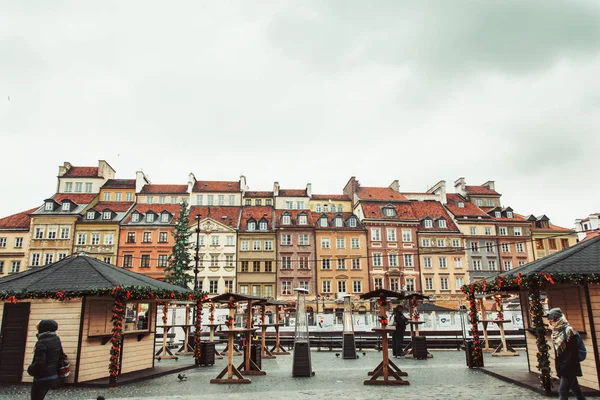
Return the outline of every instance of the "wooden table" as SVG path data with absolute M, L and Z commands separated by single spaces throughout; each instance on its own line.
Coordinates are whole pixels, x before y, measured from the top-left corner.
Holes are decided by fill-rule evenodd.
M 251 383 L 250 379 L 244 377 L 237 367 L 235 367 L 233 363 L 233 352 L 227 352 L 228 364 L 219 374 L 216 378 L 210 380 L 210 383 L 227 384 L 234 384 Z M 244 334 L 251 333 L 256 329 L 230 329 L 228 330 L 220 331 L 219 334 L 224 333 L 228 335 L 228 347 L 233 348 L 234 337 L 238 334 Z M 226 374 L 228 378 L 223 378 Z M 250 353 L 248 353 L 249 358 Z
M 411 335 L 411 339 L 408 345 L 404 348 L 403 353 L 405 357 L 409 358 L 413 358 L 413 337 L 417 337 L 420 336 L 419 331 L 419 325 L 424 324 L 426 321 L 413 320 L 409 320 Z M 427 350 L 427 358 L 433 358 L 433 355 Z
M 217 323 L 209 323 L 211 324 L 206 324 L 202 326 L 204 327 L 208 327 L 209 329 L 209 342 L 214 342 L 214 335 L 216 331 L 217 328 L 223 324 Z M 223 358 L 223 355 L 215 348 L 215 354 L 216 358 L 221 359 Z
M 173 328 L 183 328 L 185 335 L 184 344 L 179 350 L 176 354 L 188 354 L 193 353 L 193 348 L 190 353 L 188 346 L 188 332 L 191 327 L 195 325 L 191 324 L 177 324 L 175 325 L 159 325 L 158 328 L 163 328 L 163 341 L 162 346 L 155 354 L 155 358 L 160 360 L 163 359 L 178 359 L 177 355 L 172 353 L 167 344 L 167 336 L 169 331 Z M 181 350 L 183 349 L 188 349 L 187 352 Z
M 382 352 L 383 358 L 381 363 L 372 371 L 367 374 L 373 377 L 364 381 L 364 385 L 409 385 L 408 381 L 402 379 L 401 376 L 407 376 L 408 374 L 395 365 L 389 358 L 389 354 L 388 333 L 394 334 L 395 329 L 381 328 L 373 328 L 372 330 L 382 337 Z M 383 380 L 378 380 L 379 377 L 383 377 Z
M 280 339 L 280 332 L 279 328 L 283 325 L 280 323 L 276 323 L 272 324 L 267 324 L 267 327 L 274 327 L 276 332 L 276 340 L 275 345 L 271 348 L 270 353 L 274 355 L 289 355 L 290 353 L 291 352 L 285 350 L 281 344 Z
M 277 327 L 281 324 L 262 324 L 261 326 L 260 324 L 261 332 L 261 357 L 265 359 L 273 359 L 277 357 L 266 346 L 266 331 L 268 327 Z M 277 335 L 276 338 L 276 343 L 274 348 L 277 348 L 279 339 L 279 335 Z
M 492 356 L 500 357 L 503 356 L 519 356 L 519 354 L 506 342 L 506 338 L 503 324 L 511 322 L 510 320 L 480 320 L 483 326 L 484 338 L 485 347 L 481 351 L 492 352 Z M 500 330 L 501 338 L 501 342 L 496 349 L 491 349 L 489 346 L 488 335 L 487 331 L 488 323 L 494 323 L 498 325 Z
M 261 369 L 251 358 L 252 342 L 252 337 L 254 333 L 259 328 L 251 328 L 246 330 L 246 344 L 244 354 L 244 361 L 238 366 L 238 370 L 244 375 L 266 375 L 266 372 Z

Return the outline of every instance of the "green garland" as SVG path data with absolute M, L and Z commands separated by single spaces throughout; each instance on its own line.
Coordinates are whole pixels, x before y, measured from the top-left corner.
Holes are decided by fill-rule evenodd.
M 123 300 L 122 302 L 123 293 L 115 290 L 115 298 L 113 308 L 113 315 L 111 319 L 113 325 L 111 337 L 111 344 L 109 364 L 109 383 L 115 385 L 120 368 L 120 354 L 122 343 L 122 322 L 125 315 L 125 306 Z
M 537 355 L 536 353 L 538 363 L 536 367 L 541 372 L 540 379 L 540 384 L 548 395 L 551 391 L 552 385 L 549 353 L 550 347 L 547 342 L 546 337 L 546 328 L 544 324 L 544 311 L 541 302 L 541 295 L 539 285 L 537 286 L 531 286 L 529 293 L 530 313 L 538 350 Z
M 195 365 L 199 366 L 201 362 L 201 337 L 202 317 L 203 305 L 201 301 L 197 299 L 195 307 L 195 321 L 194 345 L 194 349 Z

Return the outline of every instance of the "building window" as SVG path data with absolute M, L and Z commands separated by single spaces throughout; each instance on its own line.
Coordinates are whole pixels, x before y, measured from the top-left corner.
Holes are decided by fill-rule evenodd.
M 162 213 L 161 216 L 161 222 L 164 223 L 168 223 L 169 221 L 169 214 L 167 213 Z
M 129 202 L 133 201 L 133 193 L 129 192 L 127 192 L 126 195 L 126 201 Z
M 31 258 L 31 266 L 40 266 L 41 256 L 39 253 L 32 253 Z
M 249 261 L 241 261 L 241 272 L 249 272 Z
M 21 263 L 20 261 L 12 261 L 11 264 L 11 273 L 17 273 L 20 271 L 20 267 Z M 51 264 L 51 261 L 50 262 Z
M 213 236 L 215 235 L 211 236 L 211 246 L 219 246 L 219 236 Z
M 231 206 L 235 205 L 235 195 L 228 195 L 228 204 Z M 257 200 L 257 204 L 255 205 L 260 205 L 260 200 Z
M 427 277 L 425 279 L 425 289 L 428 290 L 433 290 L 433 278 Z
M 345 260 L 344 258 L 338 258 L 337 261 L 337 269 L 340 270 L 344 270 L 346 269 L 346 265 Z
M 424 227 L 427 228 L 432 228 L 433 226 L 433 221 L 431 219 L 428 219 L 424 220 Z
M 519 261 L 518 264 L 519 268 L 520 267 L 526 264 L 526 262 L 524 261 Z
M 289 215 L 283 215 L 282 218 L 282 225 L 290 225 L 291 223 L 291 216 Z
M 224 195 L 218 195 L 218 204 L 219 206 L 223 206 L 224 204 Z
M 272 272 L 272 261 L 265 261 L 265 272 Z
M 329 208 L 327 204 L 324 204 L 323 207 L 323 212 L 327 213 L 328 211 L 329 213 Z
M 167 243 L 168 241 L 168 233 L 166 232 L 159 232 L 158 242 L 161 243 Z
M 331 281 L 322 281 L 322 293 L 331 293 Z
M 462 268 L 462 258 L 460 257 L 454 257 L 454 267 L 457 268 Z
M 501 218 L 501 212 L 499 211 L 495 211 L 494 214 L 495 218 Z
M 346 293 L 346 281 L 341 280 L 337 282 L 338 284 L 338 293 Z
M 155 218 L 155 215 L 152 213 L 148 213 L 146 216 L 146 221 L 150 223 L 154 222 Z
M 507 236 L 507 228 L 505 227 L 500 227 L 499 230 L 499 235 L 503 236 Z
M 45 256 L 45 265 L 51 264 L 52 263 L 54 258 L 54 254 L 52 253 L 47 253 Z
M 481 260 L 473 260 L 473 270 L 477 271 L 481 271 Z
M 464 284 L 464 278 L 460 277 L 457 277 L 455 280 L 456 289 L 457 291 L 461 290 L 461 289 Z
M 315 211 L 317 212 L 321 212 L 321 204 L 316 204 L 315 207 Z
M 196 205 L 202 205 L 203 195 L 196 195 Z
M 484 228 L 485 232 L 486 237 L 487 236 L 491 236 L 492 234 L 491 228 L 490 227 L 486 227 Z
M 57 235 L 57 228 L 49 228 L 47 234 L 47 239 L 56 239 Z
M 42 227 L 36 227 L 35 230 L 34 238 L 37 239 L 43 239 L 44 235 L 44 228 Z
M 324 249 L 329 249 L 330 247 L 330 238 L 321 238 L 321 248 Z
M 378 228 L 373 228 L 371 231 L 371 240 L 374 241 L 381 241 L 381 230 Z
M 437 246 L 440 247 L 445 247 L 445 241 L 442 239 L 438 239 L 437 242 Z
M 422 242 L 422 246 L 425 247 L 430 247 L 430 239 L 423 239 Z
M 334 221 L 336 227 L 343 227 L 343 223 L 342 218 L 338 217 L 336 217 Z
M 265 205 L 268 206 L 272 206 L 272 200 L 270 199 L 266 199 L 265 201 Z
M 256 222 L 252 221 L 251 221 L 249 222 L 248 223 L 248 231 L 252 231 L 256 230 Z
M 384 216 L 395 216 L 395 209 L 390 207 L 387 207 L 383 209 L 384 213 L 383 212 Z
M 353 283 L 353 293 L 362 293 L 362 281 L 358 280 L 354 280 Z
M 131 255 L 124 255 L 123 258 L 123 267 L 126 268 L 132 268 L 132 260 L 133 256 Z
M 353 258 L 352 261 L 352 269 L 355 270 L 360 270 L 361 267 L 360 262 L 360 258 Z
M 382 267 L 382 255 L 379 253 L 374 253 L 373 256 L 373 266 L 376 267 Z
M 409 291 L 415 291 L 414 279 L 412 278 L 406 278 L 405 282 L 406 286 L 406 290 Z
M 336 248 L 339 249 L 344 249 L 345 247 L 345 238 L 336 238 Z
M 304 209 L 304 201 L 297 201 L 297 209 L 300 210 Z
M 478 242 L 472 242 L 470 243 L 471 247 L 471 251 L 474 252 L 479 252 Z
M 59 261 L 67 257 L 67 253 L 63 252 L 59 252 L 61 253 L 58 253 L 58 259 Z
M 389 254 L 388 257 L 388 265 L 391 267 L 397 267 L 398 265 L 398 259 L 397 254 Z
M 449 290 L 448 283 L 448 278 L 444 277 L 440 278 L 440 289 L 443 290 Z
M 431 257 L 424 257 L 423 262 L 424 269 L 425 268 L 432 268 L 432 262 Z
M 476 199 L 475 202 L 478 207 L 481 207 L 483 205 L 483 201 L 480 199 Z
M 226 266 L 234 266 L 234 256 L 232 255 L 226 255 L 225 258 L 226 258 L 225 263 L 226 261 Z
M 225 291 L 230 293 L 233 292 L 233 280 L 226 280 L 228 279 L 224 280 L 224 285 Z M 259 287 L 260 289 L 260 286 Z
M 299 216 L 298 217 L 298 224 L 301 225 L 306 225 L 308 223 L 307 220 L 307 216 L 305 215 L 301 215 Z
M 92 233 L 91 236 L 91 245 L 99 245 L 100 241 L 100 234 L 98 233 Z
M 111 257 L 103 257 L 103 262 L 109 264 L 111 263 Z
M 349 226 L 354 228 L 355 227 L 357 226 L 357 222 L 356 218 L 353 217 L 348 220 Z
M 60 238 L 63 239 L 69 239 L 70 237 L 70 228 L 68 227 L 62 227 L 60 231 Z M 22 237 L 21 239 L 21 245 L 22 243 Z
M 209 283 L 209 293 L 212 294 L 217 294 L 218 292 L 218 280 L 210 280 Z
M 240 285 L 240 294 L 248 294 L 248 285 Z
M 85 185 L 85 192 L 87 193 L 91 193 L 92 191 L 92 183 L 87 182 Z
M 214 205 L 214 195 L 207 195 L 207 199 L 208 205 Z
M 151 239 L 152 233 L 150 232 L 143 232 L 143 236 L 142 241 L 144 243 L 149 243 L 153 240 Z
M 374 278 L 374 288 L 377 289 L 384 289 L 383 282 L 383 278 Z
M 289 210 L 293 209 L 293 201 L 285 201 L 285 208 Z
M 307 280 L 300 280 L 299 283 L 299 287 L 308 291 L 309 294 L 310 292 L 310 288 L 309 281 Z
M 291 234 L 282 234 L 281 237 L 281 245 L 291 245 L 292 243 L 291 238 Z
M 548 246 L 550 250 L 556 250 L 557 248 L 556 239 L 548 239 Z
M 143 268 L 149 268 L 150 266 L 150 255 L 148 254 L 143 254 L 142 256 L 141 254 L 140 267 Z
M 211 259 L 210 262 L 211 262 L 210 266 L 213 267 L 217 267 L 219 262 L 218 257 L 218 255 L 211 255 L 210 258 Z
M 260 222 L 259 223 L 259 230 L 264 231 L 265 231 L 268 229 L 268 225 L 267 222 L 263 221 L 262 221 Z
M 273 297 L 273 286 L 271 285 L 265 285 L 263 289 L 264 289 L 264 297 L 271 298 Z
M 447 226 L 446 221 L 445 219 L 441 219 L 437 221 L 438 225 L 438 228 L 446 228 Z
M 261 249 L 261 241 L 259 240 L 254 240 L 253 243 L 253 250 L 256 251 L 260 251 Z
M 492 242 L 486 242 L 485 244 L 486 248 L 486 252 L 490 253 L 494 253 L 494 243 Z
M 541 239 L 537 239 L 536 238 L 535 243 L 536 250 L 543 250 L 544 248 L 543 240 Z
M 390 242 L 396 242 L 396 229 L 387 229 L 387 241 Z
M 298 268 L 301 269 L 308 269 L 308 256 L 299 256 L 299 263 Z
M 54 207 L 54 206 L 53 202 L 46 202 L 45 205 L 45 211 L 53 211 Z
M 512 268 L 512 261 L 504 261 L 504 270 L 506 271 L 510 271 Z
M 507 243 L 501 243 L 501 248 L 502 252 L 505 252 L 506 253 L 510 251 L 509 248 L 509 244 Z
M 412 235 L 410 230 L 402 230 L 402 238 L 403 242 L 411 242 L 412 240 Z
M 158 256 L 158 260 L 157 267 L 162 268 L 166 267 L 168 263 L 168 257 L 170 257 L 166 254 L 159 254 Z
M 521 227 L 514 227 L 514 236 L 522 236 L 522 231 Z
M 291 269 L 291 256 L 282 256 L 281 261 L 281 268 L 284 269 Z
M 569 243 L 568 239 L 561 239 L 561 245 L 562 249 L 566 249 L 570 247 L 569 244 Z
M 23 246 L 23 237 L 16 237 L 14 247 L 17 248 L 22 248 Z M 1 238 L 0 239 L 0 247 L 6 247 L 6 238 Z M 4 245 L 2 244 L 2 240 L 4 239 Z
M 322 259 L 322 269 L 325 270 L 330 270 L 331 268 L 330 260 L 329 258 L 326 258 Z
M 411 254 L 405 254 L 404 257 L 404 266 L 407 267 L 413 267 L 413 255 Z
M 72 192 L 72 182 L 66 182 L 65 187 L 65 192 L 70 193 L 68 192 Z
M 136 233 L 134 232 L 128 232 L 127 235 L 126 243 L 136 243 Z
M 354 249 L 359 249 L 360 247 L 360 238 L 351 238 L 351 248 Z
M 517 252 L 522 253 L 524 252 L 524 247 L 523 243 L 516 243 L 516 248 Z
M 79 192 L 78 193 L 82 192 L 82 182 L 76 182 L 75 185 L 75 192 Z
M 226 237 L 226 246 L 233 246 L 234 244 L 234 236 L 230 235 L 229 235 L 227 236 Z
M 488 269 L 491 271 L 496 271 L 496 261 L 494 260 L 488 260 Z
M 104 238 L 104 245 L 113 245 L 114 243 L 114 234 L 112 233 L 105 233 Z
M 273 241 L 269 240 L 266 240 L 264 244 L 264 250 L 267 251 L 272 251 L 273 249 Z
M 476 227 L 471 227 L 469 228 L 470 230 L 470 235 L 476 235 Z
M 513 218 L 513 213 L 512 211 L 508 211 L 506 212 L 507 218 Z
M 447 268 L 447 261 L 446 257 L 440 257 L 439 260 L 439 267 L 442 268 Z
M 253 261 L 253 272 L 257 272 L 256 273 L 260 272 L 260 261 Z
M 71 203 L 67 202 L 64 202 L 62 205 L 62 211 L 70 211 L 70 209 Z
M 299 242 L 298 244 L 302 246 L 307 246 L 309 243 L 309 235 L 307 234 L 300 234 L 299 237 Z
M 115 201 L 122 201 L 122 193 L 120 192 L 115 192 Z
M 458 239 L 452 239 L 452 243 L 453 247 L 461 247 L 460 242 L 460 240 Z
M 400 287 L 399 286 L 399 278 L 390 278 L 390 290 L 395 292 L 399 291 Z
M 319 223 L 320 227 L 328 227 L 328 221 L 326 217 L 322 217 L 319 219 Z
M 135 223 L 138 222 L 139 222 L 140 216 L 138 213 L 136 213 L 132 214 L 132 216 L 131 221 Z
M 281 284 L 281 294 L 284 295 L 291 295 L 292 293 L 292 288 L 291 290 L 292 282 L 290 281 L 282 281 Z

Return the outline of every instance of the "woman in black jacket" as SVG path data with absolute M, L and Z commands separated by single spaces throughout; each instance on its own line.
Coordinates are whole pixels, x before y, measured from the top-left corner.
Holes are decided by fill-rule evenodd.
M 566 400 L 569 396 L 569 391 L 573 392 L 578 400 L 585 400 L 580 388 L 577 377 L 582 375 L 582 371 L 579 359 L 577 339 L 578 332 L 571 327 L 562 312 L 560 308 L 554 308 L 548 311 L 547 316 L 548 320 L 553 329 L 552 334 L 552 341 L 555 352 L 555 366 L 557 375 L 560 379 L 559 392 L 560 400 Z
M 58 326 L 57 321 L 47 319 L 40 321 L 37 325 L 38 332 L 37 336 L 38 340 L 35 346 L 33 360 L 32 364 L 28 367 L 27 372 L 34 377 L 31 395 L 31 400 L 43 400 L 48 390 L 56 384 L 58 379 L 58 375 L 59 361 L 63 352 L 60 339 L 56 333 Z

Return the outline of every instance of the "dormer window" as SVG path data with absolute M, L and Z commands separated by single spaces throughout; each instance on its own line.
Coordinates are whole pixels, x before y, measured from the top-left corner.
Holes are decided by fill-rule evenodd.
M 168 223 L 169 219 L 169 214 L 165 212 L 161 214 L 161 222 L 164 223 Z
M 336 217 L 335 220 L 335 226 L 337 227 L 341 227 L 343 226 L 343 222 L 341 217 Z
M 356 218 L 350 218 L 348 222 L 349 222 L 349 226 L 352 227 L 356 227 L 357 225 L 357 223 Z
M 291 219 L 290 215 L 283 215 L 282 218 L 282 224 L 285 225 L 290 225 L 291 223 Z
M 432 228 L 433 226 L 433 221 L 430 219 L 426 219 L 424 222 L 425 229 L 426 228 Z
M 321 217 L 319 220 L 319 225 L 322 227 L 328 227 L 328 222 L 326 217 Z
M 268 229 L 268 225 L 266 221 L 263 221 L 259 222 L 259 230 L 264 231 L 266 231 Z
M 95 219 L 95 212 L 93 211 L 88 211 L 87 214 L 86 218 L 89 220 L 91 220 Z
M 437 224 L 439 228 L 446 228 L 447 224 L 446 226 L 446 221 L 445 219 L 441 219 L 437 221 Z
M 385 216 L 395 216 L 396 214 L 395 209 L 391 207 L 385 207 L 383 210 L 384 217 Z
M 506 212 L 507 218 L 513 218 L 513 213 L 512 211 L 508 211 Z
M 495 211 L 495 218 L 501 218 L 501 212 L 499 211 Z
M 62 211 L 70 211 L 71 205 L 71 203 L 69 202 L 64 202 L 62 205 Z
M 139 222 L 140 217 L 139 213 L 136 213 L 132 214 L 132 222 Z
M 298 224 L 301 225 L 306 225 L 308 223 L 307 220 L 307 216 L 305 215 L 301 215 L 299 216 L 298 217 Z
M 464 208 L 464 202 L 458 202 L 458 208 Z
M 45 203 L 45 211 L 53 211 L 54 207 L 54 203 L 50 201 Z
M 108 220 L 112 219 L 112 212 L 110 211 L 104 211 L 103 213 L 103 217 L 102 217 L 104 220 Z
M 256 230 L 256 223 L 255 221 L 251 221 L 249 222 L 248 223 L 248 231 L 252 231 Z
M 155 217 L 154 214 L 150 213 L 149 212 L 146 216 L 146 221 L 149 222 L 154 222 Z

